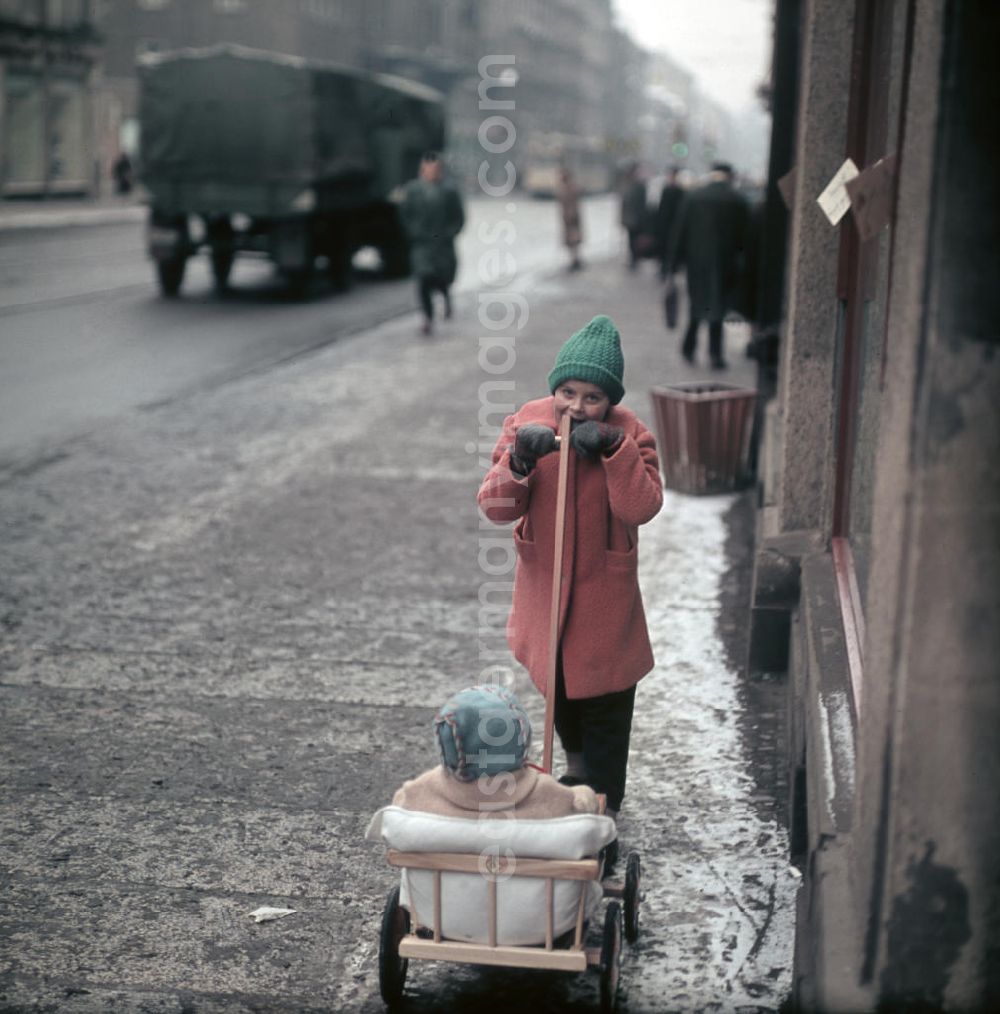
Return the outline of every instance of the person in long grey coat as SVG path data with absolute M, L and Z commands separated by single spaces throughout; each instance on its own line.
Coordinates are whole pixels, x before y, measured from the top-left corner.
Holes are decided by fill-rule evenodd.
M 620 220 L 628 235 L 629 270 L 635 270 L 639 262 L 642 230 L 646 217 L 646 182 L 644 170 L 640 163 L 634 162 L 627 168 L 621 191 Z
M 723 352 L 723 321 L 728 311 L 736 304 L 741 274 L 744 267 L 749 215 L 748 201 L 732 186 L 733 170 L 728 163 L 715 163 L 706 183 L 688 193 L 681 204 L 671 240 L 668 267 L 671 275 L 683 265 L 686 273 L 689 304 L 689 321 L 680 352 L 689 363 L 694 361 L 700 323 L 707 321 L 709 328 L 709 351 L 712 368 L 723 369 L 727 366 Z
M 583 238 L 580 205 L 581 190 L 569 168 L 564 166 L 560 171 L 556 192 L 556 196 L 559 206 L 563 229 L 563 242 L 570 255 L 570 271 L 576 271 L 582 267 L 579 250 Z
M 411 245 L 411 266 L 417 282 L 419 300 L 424 316 L 422 332 L 429 335 L 434 324 L 433 292 L 440 292 L 444 300 L 444 317 L 451 318 L 450 288 L 458 271 L 454 240 L 464 225 L 465 217 L 460 195 L 451 183 L 444 180 L 444 168 L 440 156 L 432 151 L 422 157 L 418 178 L 407 184 L 400 210 L 401 220 Z

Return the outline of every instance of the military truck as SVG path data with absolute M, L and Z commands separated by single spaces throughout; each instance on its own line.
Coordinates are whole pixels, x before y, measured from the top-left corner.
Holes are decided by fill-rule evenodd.
M 228 45 L 145 55 L 140 62 L 140 174 L 150 196 L 148 246 L 164 296 L 175 296 L 181 288 L 187 261 L 201 249 L 208 250 L 217 289 L 226 288 L 235 256 L 247 252 L 270 257 L 294 288 L 302 289 L 322 260 L 337 286 L 347 284 L 354 254 L 362 247 L 375 247 L 387 276 L 403 276 L 409 273 L 408 247 L 392 197 L 417 171 L 422 152 L 444 147 L 443 96 L 428 87 L 402 79 Z

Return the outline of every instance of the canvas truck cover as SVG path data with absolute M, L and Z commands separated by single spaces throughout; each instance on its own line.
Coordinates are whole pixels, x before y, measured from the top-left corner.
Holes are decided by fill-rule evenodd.
M 156 205 L 180 211 L 238 211 L 278 214 L 307 186 L 346 193 L 355 201 L 384 199 L 391 189 L 414 175 L 421 151 L 444 146 L 443 104 L 439 94 L 423 86 L 392 78 L 231 46 L 145 56 L 140 63 L 141 97 L 140 104 L 142 177 Z

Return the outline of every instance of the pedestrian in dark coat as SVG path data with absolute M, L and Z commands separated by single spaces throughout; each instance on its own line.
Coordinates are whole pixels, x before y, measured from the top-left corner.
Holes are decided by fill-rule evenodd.
M 451 318 L 450 288 L 456 276 L 457 264 L 454 241 L 464 225 L 464 210 L 460 196 L 452 184 L 444 180 L 444 167 L 439 155 L 430 151 L 422 158 L 418 178 L 407 184 L 400 209 L 401 219 L 411 245 L 411 266 L 417 281 L 418 295 L 424 318 L 422 332 L 429 335 L 434 324 L 433 292 L 440 292 L 444 300 L 444 317 Z
M 630 731 L 636 684 L 654 667 L 637 574 L 638 527 L 656 515 L 663 502 L 654 438 L 634 413 L 621 407 L 623 364 L 618 331 L 609 317 L 597 316 L 565 343 L 547 380 L 553 395 L 530 402 L 506 420 L 477 500 L 484 514 L 498 525 L 517 521 L 513 536 L 517 555 L 512 609 L 507 624 L 507 642 L 542 694 L 546 692 L 558 466 L 555 437 L 561 417 L 568 412 L 572 420 L 570 460 L 560 608 L 555 725 L 567 757 L 565 784 L 585 783 L 607 796 L 608 814 L 617 813 L 624 794 Z
M 116 193 L 123 195 L 130 193 L 133 185 L 133 168 L 132 163 L 127 153 L 122 151 L 112 165 L 112 175 L 114 179 Z
M 668 273 L 668 265 L 669 247 L 674 225 L 684 196 L 684 191 L 679 182 L 679 169 L 674 165 L 668 169 L 665 182 L 661 190 L 655 218 L 655 232 L 661 264 L 660 275 L 664 278 Z
M 698 331 L 703 320 L 708 322 L 710 359 L 713 368 L 724 369 L 727 365 L 723 353 L 723 321 L 728 311 L 736 305 L 745 257 L 749 211 L 747 201 L 733 188 L 733 168 L 725 163 L 715 163 L 706 183 L 687 194 L 680 206 L 668 256 L 668 272 L 673 274 L 682 264 L 686 272 L 689 306 L 689 321 L 681 349 L 683 357 L 690 362 L 694 360 Z
M 638 162 L 629 167 L 623 185 L 621 196 L 620 221 L 626 231 L 628 240 L 629 269 L 634 271 L 642 254 L 643 228 L 647 220 L 646 195 L 646 182 L 642 168 Z

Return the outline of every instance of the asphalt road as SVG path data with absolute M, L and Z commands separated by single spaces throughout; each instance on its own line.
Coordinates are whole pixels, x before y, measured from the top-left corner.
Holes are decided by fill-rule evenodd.
M 362 256 L 352 291 L 337 293 L 318 275 L 306 299 L 294 299 L 268 262 L 248 257 L 236 260 L 230 290 L 222 299 L 214 293 L 206 256 L 190 260 L 180 300 L 165 300 L 158 295 L 150 262 L 146 259 L 142 224 L 130 223 L 0 231 L 0 469 L 21 466 L 47 454 L 52 446 L 138 407 L 146 407 L 280 363 L 412 310 L 416 301 L 409 281 L 388 282 L 365 270 Z M 485 242 L 501 217 L 518 222 L 512 241 L 503 248 L 513 258 L 514 272 L 521 287 L 562 263 L 555 206 L 552 202 L 472 200 L 468 202 L 468 223 L 459 243 L 461 269 L 455 290 L 468 292 L 497 268 L 488 255 L 498 244 Z M 597 198 L 586 207 L 590 254 L 604 257 L 618 242 L 612 198 Z

